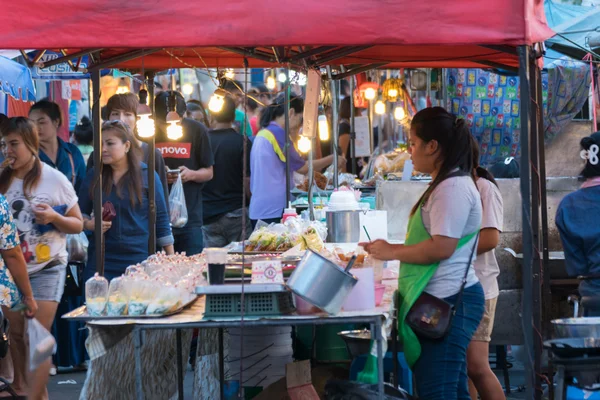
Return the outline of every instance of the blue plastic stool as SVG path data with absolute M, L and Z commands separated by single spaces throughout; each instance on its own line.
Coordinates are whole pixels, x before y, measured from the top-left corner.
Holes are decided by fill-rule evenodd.
M 403 352 L 398 352 L 398 369 L 399 373 L 398 380 L 399 384 L 408 394 L 413 395 L 413 380 L 412 373 L 405 359 Z M 359 373 L 364 368 L 368 354 L 364 354 L 359 356 L 358 356 L 352 361 L 350 371 L 350 380 L 355 381 Z M 384 360 L 384 379 L 389 381 L 389 376 L 393 371 L 393 357 L 392 352 L 386 352 Z

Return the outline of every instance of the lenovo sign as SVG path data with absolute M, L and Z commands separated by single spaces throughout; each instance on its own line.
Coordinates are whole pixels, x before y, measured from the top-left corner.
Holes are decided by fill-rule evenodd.
M 163 158 L 178 158 L 189 159 L 191 156 L 191 143 L 179 143 L 168 142 L 164 143 L 156 143 L 156 148 L 161 151 Z

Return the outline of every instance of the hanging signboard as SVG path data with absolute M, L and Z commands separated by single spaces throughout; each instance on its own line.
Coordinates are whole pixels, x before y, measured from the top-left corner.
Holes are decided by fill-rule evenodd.
M 61 93 L 63 99 L 74 100 L 82 100 L 81 89 L 81 85 L 80 80 L 65 80 L 61 82 Z
M 72 79 L 89 79 L 91 74 L 84 72 L 88 65 L 88 57 L 84 55 L 79 66 L 80 70 L 76 73 L 67 62 L 44 68 L 40 68 L 38 65 L 31 68 L 33 79 L 55 80 Z M 62 57 L 62 54 L 50 51 L 46 51 L 44 55 L 41 57 L 40 62 L 47 62 Z M 28 57 L 35 57 L 36 52 L 31 52 Z M 74 65 L 77 59 L 73 60 Z
M 370 145 L 370 139 L 369 124 L 368 117 L 364 116 L 365 117 L 355 117 L 354 128 L 356 136 L 355 143 L 355 155 L 358 159 L 358 157 L 369 157 L 372 152 Z

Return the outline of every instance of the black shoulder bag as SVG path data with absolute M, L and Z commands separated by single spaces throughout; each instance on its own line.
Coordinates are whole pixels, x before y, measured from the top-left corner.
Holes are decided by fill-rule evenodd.
M 418 337 L 429 339 L 442 339 L 448 334 L 454 317 L 456 313 L 456 308 L 461 302 L 471 264 L 477 248 L 479 233 L 478 233 L 467 265 L 460 290 L 457 297 L 456 306 L 444 300 L 425 292 L 422 293 L 409 311 L 406 317 L 406 323 L 414 332 Z

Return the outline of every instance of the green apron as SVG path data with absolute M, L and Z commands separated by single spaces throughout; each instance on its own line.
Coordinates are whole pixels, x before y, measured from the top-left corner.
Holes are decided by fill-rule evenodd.
M 439 262 L 428 265 L 411 264 L 402 262 L 400 267 L 400 271 L 398 283 L 398 290 L 400 295 L 399 304 L 398 333 L 401 343 L 403 343 L 405 357 L 410 367 L 412 368 L 421 355 L 421 345 L 416 335 L 409 326 L 405 323 L 406 317 L 409 311 L 426 287 L 439 266 Z M 409 219 L 405 245 L 414 245 L 432 239 L 422 222 L 421 205 Z M 459 240 L 457 249 L 461 248 L 477 235 L 477 231 Z

